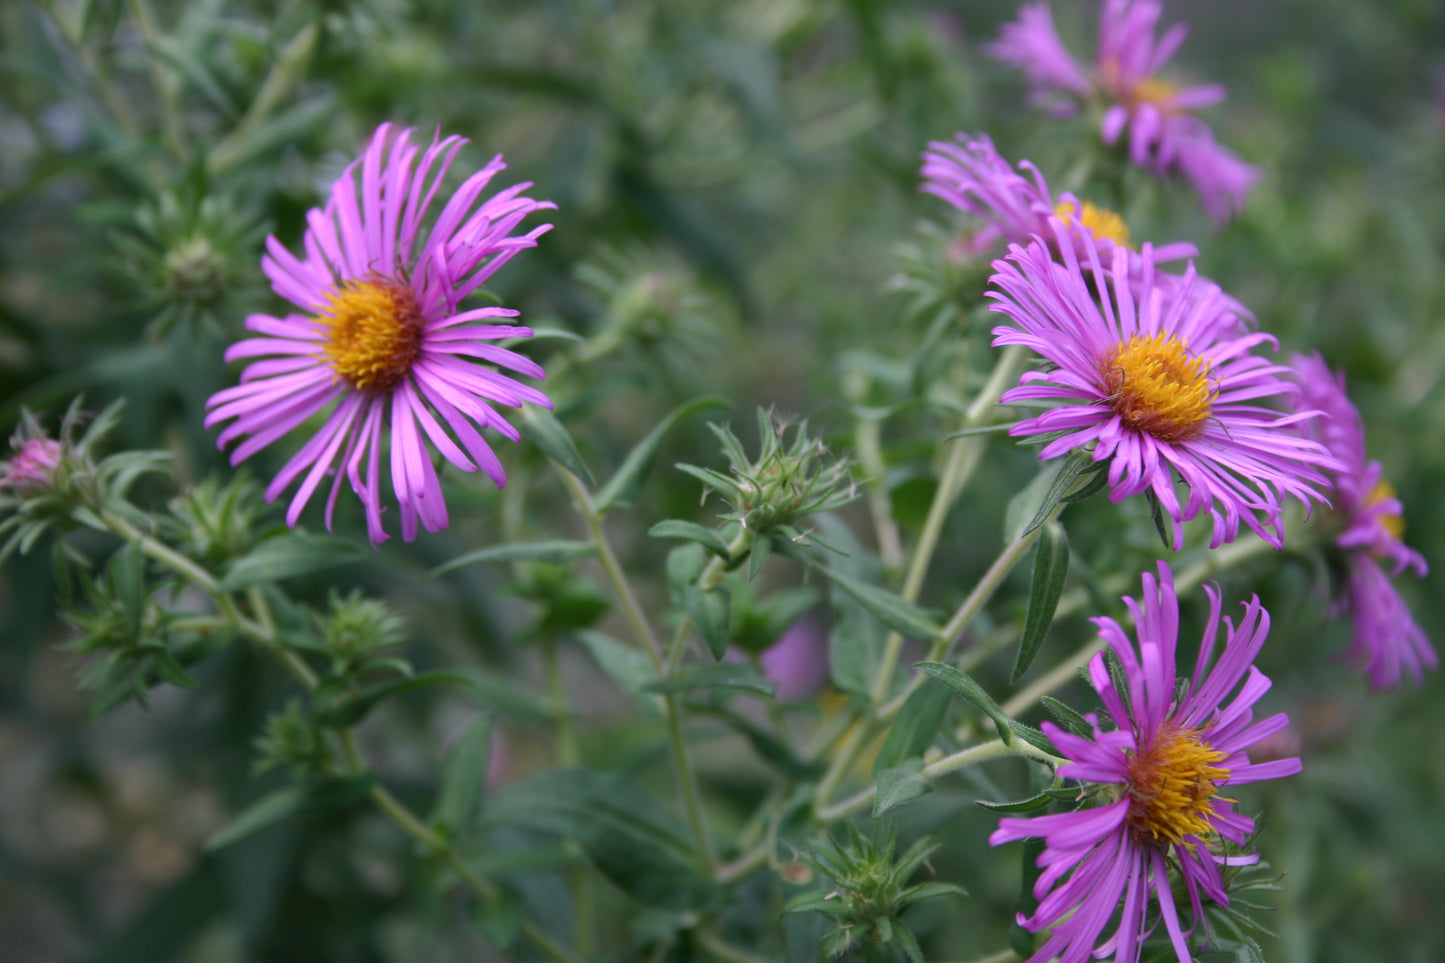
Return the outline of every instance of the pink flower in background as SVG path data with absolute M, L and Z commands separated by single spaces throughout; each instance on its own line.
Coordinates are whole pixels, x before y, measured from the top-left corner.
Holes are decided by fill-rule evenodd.
M 1014 324 L 993 329 L 994 345 L 1022 344 L 1050 363 L 1046 369 L 1026 372 L 1001 402 L 1040 401 L 1058 404 L 1010 428 L 1013 437 L 1058 433 L 1039 453 L 1044 460 L 1079 449 L 1090 450 L 1093 462 L 1107 461 L 1111 500 L 1150 492 L 1173 522 L 1175 550 L 1183 547 L 1182 523 L 1207 510 L 1214 523 L 1210 548 L 1236 539 L 1241 521 L 1278 549 L 1282 544 L 1281 497 L 1292 496 L 1307 504 L 1322 497 L 1330 482 L 1317 469 L 1336 464 L 1321 444 L 1301 437 L 1293 426 L 1315 415 L 1308 411 L 1285 415 L 1257 405 L 1264 398 L 1295 395 L 1296 386 L 1280 377 L 1288 371 L 1252 354 L 1254 348 L 1273 339 L 1265 333 L 1239 333 L 1239 321 L 1213 288 L 1199 288 L 1191 265 L 1178 286 L 1160 287 L 1154 280 L 1152 250 L 1146 245 L 1140 253 L 1142 275 L 1134 277 L 1126 251 L 1115 247 L 1109 271 L 1090 236 L 1072 233 L 1056 217 L 1050 222 L 1063 264 L 1043 242 L 1011 246 L 1006 259 L 995 261 L 991 309 L 1005 314 Z M 1189 501 L 1181 506 L 1175 492 L 1176 475 L 1189 489 Z
M 1007 25 L 989 51 L 995 58 L 1023 70 L 1031 85 L 1031 98 L 1057 113 L 1074 112 L 1082 101 L 1100 99 L 1105 103 L 1099 130 L 1104 141 L 1112 145 L 1126 136 L 1131 162 L 1161 176 L 1177 171 L 1193 184 L 1208 215 L 1220 225 L 1238 213 L 1261 172 L 1216 142 L 1210 127 L 1191 113 L 1224 100 L 1224 87 L 1216 85 L 1181 87 L 1160 79 L 1158 73 L 1183 42 L 1188 27 L 1176 23 L 1156 40 L 1156 29 L 1163 7 L 1154 0 L 1106 0 L 1100 19 L 1098 52 L 1092 70 L 1087 74 L 1062 45 L 1046 3 L 1026 4 L 1016 21 Z
M 364 506 L 371 541 L 384 541 L 379 461 L 384 436 L 389 442 L 391 487 L 399 505 L 403 539 L 447 527 L 448 517 L 430 448 L 464 471 L 482 470 L 500 486 L 506 480 L 502 466 L 478 430 L 490 428 L 515 441 L 519 435 L 492 406 L 551 405 L 543 393 L 496 372 L 491 365 L 541 379 L 544 371 L 530 359 L 488 341 L 531 336 L 531 329 L 489 321 L 513 318 L 518 312 L 494 306 L 462 311 L 460 303 L 520 250 L 533 246 L 550 224 L 513 236 L 523 217 L 554 205 L 524 197 L 525 182 L 481 200 L 490 180 L 505 167 L 500 155 L 460 185 L 427 231 L 422 222 L 463 140 L 452 136 L 423 148 L 411 142 L 414 132 L 381 125 L 363 155 L 338 178 L 324 209 L 311 209 L 299 259 L 272 237 L 261 265 L 277 293 L 301 310 L 286 316 L 251 315 L 245 327 L 264 336 L 239 342 L 227 350 L 226 360 L 251 359 L 238 386 L 219 392 L 208 401 L 207 427 L 230 421 L 217 440 L 222 447 L 241 439 L 230 459 L 235 465 L 319 416 L 322 424 L 266 488 L 269 501 L 301 478 L 285 518 L 292 527 L 325 475 L 335 472 L 325 512 L 328 528 L 343 474 Z
M 1403 543 L 1402 506 L 1385 480 L 1380 462 L 1367 460 L 1362 418 L 1346 393 L 1343 373 L 1335 374 L 1318 354 L 1293 358 L 1293 369 L 1302 389 L 1300 405 L 1324 411 L 1326 417 L 1307 422 L 1307 435 L 1325 446 L 1342 465 L 1334 474 L 1334 514 L 1344 526 L 1334 541 L 1343 554 L 1343 585 L 1333 602 L 1332 613 L 1352 615 L 1355 633 L 1347 657 L 1366 674 L 1375 689 L 1397 686 L 1404 671 L 1420 683 L 1425 669 L 1438 667 L 1438 657 L 1390 580 L 1410 568 L 1421 578 L 1429 571 L 1424 557 Z
M 759 660 L 764 675 L 774 686 L 776 700 L 780 703 L 791 703 L 801 701 L 809 697 L 828 680 L 830 671 L 827 633 L 816 619 L 803 615 L 772 645 L 761 653 Z
M 47 491 L 53 487 L 55 471 L 59 466 L 64 452 L 59 441 L 37 434 L 28 437 L 18 433 L 11 441 L 13 453 L 11 458 L 0 463 L 0 492 L 9 491 L 21 498 L 27 498 Z
M 1003 818 L 989 840 L 993 846 L 1037 836 L 1046 840 L 1034 893 L 1040 902 L 1032 917 L 1020 917 L 1019 924 L 1032 931 L 1053 930 L 1029 963 L 1059 958 L 1064 963 L 1080 963 L 1093 957 L 1137 962 L 1151 930 L 1161 923 L 1181 963 L 1191 961 L 1187 937 L 1202 920 L 1204 899 L 1229 905 L 1219 866 L 1253 864 L 1258 856 L 1223 856 L 1221 840 L 1243 846 L 1255 829 L 1254 821 L 1233 811 L 1234 800 L 1220 796 L 1221 788 L 1291 775 L 1302 769 L 1297 757 L 1252 764 L 1246 750 L 1284 729 L 1289 721 L 1282 713 L 1254 723 L 1253 707 L 1272 685 L 1253 663 L 1269 632 L 1270 618 L 1255 596 L 1246 606 L 1239 624 L 1222 617 L 1219 592 L 1207 585 L 1210 613 L 1193 673 L 1181 688 L 1177 683 L 1179 608 L 1170 568 L 1160 561 L 1157 576 L 1143 575 L 1143 600 L 1123 599 L 1135 620 L 1137 643 L 1110 617 L 1092 619 L 1123 668 L 1128 690 L 1118 692 L 1101 652 L 1089 664 L 1089 676 L 1115 728 L 1105 731 L 1091 714 L 1092 737 L 1073 735 L 1045 721 L 1042 729 L 1069 761 L 1057 774 L 1097 786 L 1102 804 L 1072 812 L 1031 818 Z M 1187 928 L 1181 920 L 1170 869 L 1176 870 L 1193 919 Z M 1220 622 L 1226 627 L 1223 651 L 1214 659 Z M 1110 936 L 1103 933 L 1117 914 L 1118 925 Z

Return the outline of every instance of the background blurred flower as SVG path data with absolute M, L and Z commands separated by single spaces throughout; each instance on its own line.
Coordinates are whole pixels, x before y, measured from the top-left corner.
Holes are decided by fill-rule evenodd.
M 1306 434 L 1326 447 L 1342 466 L 1332 473 L 1335 488 L 1333 517 L 1344 525 L 1335 538 L 1335 545 L 1342 550 L 1343 580 L 1332 604 L 1332 614 L 1351 613 L 1355 630 L 1347 658 L 1363 671 L 1376 689 L 1397 685 L 1403 670 L 1420 682 L 1425 668 L 1436 668 L 1439 658 L 1390 580 L 1411 568 L 1422 578 L 1429 572 L 1424 556 L 1403 544 L 1403 510 L 1378 461 L 1367 460 L 1362 418 L 1346 393 L 1343 372 L 1333 373 L 1320 355 L 1297 355 L 1291 363 L 1301 388 L 1300 406 L 1322 410 L 1326 417 L 1305 422 Z M 1391 564 L 1389 576 L 1382 568 L 1382 561 Z
M 1222 615 L 1218 589 L 1205 585 L 1211 608 L 1193 673 L 1181 687 L 1176 665 L 1180 611 L 1169 566 L 1159 561 L 1157 577 L 1144 573 L 1142 600 L 1124 599 L 1135 620 L 1137 645 L 1111 617 L 1093 619 L 1122 669 L 1128 687 L 1119 691 L 1103 653 L 1096 654 L 1089 665 L 1090 680 L 1116 728 L 1105 732 L 1092 715 L 1093 737 L 1072 734 L 1044 721 L 1043 730 L 1071 762 L 1059 768 L 1059 775 L 1101 785 L 1105 804 L 1073 812 L 1030 818 L 1003 818 L 989 841 L 994 845 L 1042 836 L 1046 847 L 1037 864 L 1044 870 L 1033 888 L 1041 902 L 1033 915 L 1020 921 L 1029 931 L 1054 930 L 1030 963 L 1061 957 L 1064 963 L 1081 963 L 1092 955 L 1136 962 L 1141 956 L 1151 897 L 1181 963 L 1192 959 L 1178 910 L 1170 878 L 1171 865 L 1178 871 L 1196 923 L 1202 918 L 1204 897 L 1226 906 L 1229 900 L 1219 866 L 1253 863 L 1258 856 L 1225 856 L 1216 851 L 1219 838 L 1243 846 L 1255 829 L 1254 820 L 1233 811 L 1234 800 L 1219 796 L 1219 788 L 1291 775 L 1302 769 L 1297 757 L 1252 764 L 1245 750 L 1285 728 L 1289 719 L 1283 712 L 1255 724 L 1252 709 L 1272 683 L 1252 664 L 1268 634 L 1271 620 L 1256 596 L 1247 604 L 1239 625 L 1224 617 L 1225 642 L 1217 660 L 1213 658 Z M 1122 902 L 1118 928 L 1110 938 L 1099 940 Z
M 1210 127 L 1190 112 L 1223 101 L 1226 91 L 1219 85 L 1180 87 L 1156 76 L 1186 38 L 1187 26 L 1175 23 L 1156 42 L 1155 31 L 1163 7 L 1153 0 L 1107 0 L 1100 16 L 1098 49 L 1091 79 L 1086 76 L 1059 39 L 1046 3 L 1030 4 L 1023 7 L 1018 20 L 1005 26 L 989 52 L 997 59 L 1023 70 L 1031 84 L 1031 98 L 1059 112 L 1073 98 L 1106 100 L 1099 126 L 1103 142 L 1114 145 L 1127 131 L 1130 162 L 1162 176 L 1177 172 L 1193 184 L 1208 215 L 1220 225 L 1242 210 L 1248 191 L 1261 173 L 1216 142 Z
M 505 167 L 499 156 L 460 186 L 423 240 L 422 220 L 463 140 L 452 136 L 423 150 L 409 143 L 413 130 L 397 131 L 385 123 L 374 134 L 364 155 L 340 176 L 324 209 L 310 211 L 300 260 L 271 236 L 262 265 L 276 292 L 308 315 L 250 315 L 245 326 L 266 336 L 241 342 L 229 349 L 225 359 L 260 358 L 243 371 L 241 384 L 211 396 L 206 426 L 232 421 L 219 435 L 219 445 L 246 438 L 231 454 L 235 465 L 329 408 L 323 426 L 284 466 L 265 491 L 270 501 L 306 472 L 285 517 L 291 527 L 325 475 L 340 464 L 364 507 L 371 541 L 384 541 L 378 464 L 384 428 L 389 428 L 392 486 L 401 510 L 403 538 L 414 539 L 418 523 L 433 532 L 448 525 L 447 510 L 426 441 L 462 471 L 484 470 L 499 486 L 506 480 L 502 466 L 477 429 L 490 427 L 515 440 L 520 436 L 491 405 L 551 404 L 542 393 L 470 361 L 475 358 L 540 379 L 544 371 L 528 358 L 485 341 L 531 336 L 530 328 L 478 323 L 518 314 L 498 306 L 461 311 L 460 303 L 521 249 L 533 246 L 548 224 L 516 237 L 511 233 L 526 215 L 553 205 L 521 196 L 529 184 L 515 185 L 477 204 L 492 177 Z M 329 526 L 342 475 L 338 469 L 325 510 Z M 358 166 L 362 177 L 359 198 L 355 177 Z

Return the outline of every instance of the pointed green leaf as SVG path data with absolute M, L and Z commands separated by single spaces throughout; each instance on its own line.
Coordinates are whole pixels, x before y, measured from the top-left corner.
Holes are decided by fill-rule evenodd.
M 995 723 L 1001 740 L 1006 744 L 1012 744 L 1014 736 L 1011 721 L 1001 708 L 976 681 L 953 666 L 936 662 L 922 662 L 915 665 L 917 669 L 929 675 L 978 708 Z
M 505 952 L 513 946 L 520 931 L 524 916 L 522 900 L 509 886 L 497 887 L 493 898 L 480 901 L 472 908 L 471 923 L 481 937 L 497 949 Z
M 579 638 L 597 663 L 624 691 L 636 698 L 646 697 L 647 702 L 656 702 L 658 698 L 648 693 L 648 687 L 658 681 L 657 671 L 650 659 L 643 653 L 601 632 L 593 630 L 585 630 L 578 633 Z
M 186 673 L 169 652 L 164 649 L 157 649 L 155 653 L 155 666 L 157 675 L 162 679 L 172 685 L 182 688 L 193 689 L 198 688 L 195 680 Z
M 358 545 L 346 539 L 328 535 L 313 535 L 298 531 L 285 533 L 265 540 L 244 556 L 236 559 L 229 565 L 220 581 L 220 589 L 225 592 L 233 592 L 250 586 L 308 574 L 359 560 L 364 552 Z
M 925 958 L 915 936 L 907 924 L 900 919 L 893 924 L 893 936 L 908 963 L 925 963 Z
M 589 542 L 570 540 L 546 540 L 531 542 L 496 545 L 459 556 L 433 569 L 430 575 L 437 576 L 464 566 L 480 562 L 507 562 L 530 561 L 561 564 L 592 556 L 597 552 L 596 546 Z
M 1044 526 L 1037 543 L 1032 585 L 1020 646 L 1010 682 L 1015 685 L 1027 671 L 1041 646 L 1056 611 L 1069 566 L 1069 548 L 1066 533 L 1058 522 L 1050 522 Z
M 721 660 L 729 645 L 731 640 L 731 595 L 726 585 L 718 584 L 707 590 L 693 583 L 687 587 L 684 597 L 684 606 L 714 657 Z
M 708 396 L 692 400 L 674 409 L 630 451 L 612 478 L 603 486 L 594 499 L 594 509 L 601 514 L 616 506 L 629 504 L 636 496 L 656 460 L 664 435 L 684 419 L 711 408 L 730 407 L 729 402 L 719 397 Z
M 1083 451 L 1075 451 L 1064 460 L 1031 520 L 1019 534 L 1026 535 L 1038 528 L 1050 517 L 1061 502 L 1072 492 L 1082 475 L 1090 469 L 1098 470 L 1090 455 Z
M 932 792 L 934 787 L 923 771 L 922 758 L 906 760 L 902 766 L 880 770 L 876 776 L 876 792 L 872 814 L 875 819 L 903 803 L 919 798 Z
M 937 637 L 942 629 L 934 623 L 929 612 L 905 600 L 895 593 L 844 574 L 834 569 L 820 568 L 824 575 L 855 600 L 870 614 L 887 627 L 909 638 L 920 639 L 932 639 Z
M 328 708 L 317 716 L 317 722 L 324 727 L 335 728 L 347 728 L 360 722 L 375 706 L 388 697 L 440 684 L 453 683 L 471 687 L 475 684 L 470 677 L 459 672 L 445 671 L 434 671 L 395 681 L 372 686 Z
M 727 541 L 715 530 L 696 523 L 677 519 L 669 519 L 654 524 L 648 531 L 649 536 L 657 538 L 669 538 L 682 539 L 698 543 L 720 557 L 727 558 L 729 554 Z
M 328 778 L 308 786 L 292 785 L 270 793 L 253 803 L 208 838 L 203 846 L 206 851 L 218 850 L 304 809 L 317 809 L 351 805 L 363 798 L 375 782 L 375 775 L 368 775 L 345 778 Z
M 491 755 L 492 717 L 489 713 L 476 717 L 456 740 L 448 753 L 442 769 L 436 805 L 430 823 L 449 839 L 458 841 L 471 837 L 481 807 Z
M 535 779 L 507 787 L 491 798 L 483 818 L 488 824 L 516 826 L 577 841 L 600 872 L 631 897 L 644 905 L 679 912 L 705 912 L 723 905 L 727 895 L 713 879 L 701 873 L 691 841 L 681 825 L 653 799 L 653 795 L 622 775 L 579 769 L 551 771 Z
M 547 456 L 590 487 L 595 486 L 595 482 L 570 435 L 560 421 L 548 411 L 534 405 L 527 405 L 518 427 L 522 434 Z
M 976 800 L 975 805 L 993 812 L 1012 813 L 1022 813 L 1033 812 L 1045 808 L 1053 801 L 1053 797 L 1047 793 L 1041 793 L 1034 796 L 1010 802 L 996 803 L 983 800 Z
M 749 581 L 754 580 L 762 570 L 772 547 L 770 538 L 765 533 L 755 537 L 750 548 L 748 572 L 747 577 Z
M 686 692 L 701 688 L 740 688 L 771 696 L 775 693 L 773 686 L 754 664 L 746 662 L 721 662 L 711 665 L 694 666 L 681 670 L 670 679 L 651 682 L 644 687 L 645 691 L 665 693 Z
M 880 770 L 898 766 L 906 759 L 922 755 L 937 735 L 943 722 L 950 699 L 949 690 L 940 686 L 921 685 L 909 696 L 895 718 L 884 743 L 873 763 L 873 772 L 876 776 Z
M 1064 730 L 1074 735 L 1088 738 L 1092 732 L 1092 727 L 1082 715 L 1070 707 L 1056 699 L 1048 696 L 1042 696 L 1040 701 L 1045 709 Z

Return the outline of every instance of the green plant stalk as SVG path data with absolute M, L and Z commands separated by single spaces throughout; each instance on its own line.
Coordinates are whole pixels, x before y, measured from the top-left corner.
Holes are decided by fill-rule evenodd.
M 1055 768 L 1069 761 L 1039 749 L 1016 737 L 1011 744 L 996 740 L 970 747 L 939 759 L 925 766 L 922 771 L 927 778 L 933 779 L 982 762 L 1003 758 L 1016 757 L 1034 760 Z M 835 805 L 826 807 L 818 812 L 819 819 L 826 823 L 845 818 L 868 808 L 876 798 L 877 791 L 876 784 Z
M 557 760 L 559 765 L 566 767 L 578 765 L 581 757 L 567 702 L 567 695 L 560 669 L 557 640 L 550 632 L 541 636 L 539 643 L 550 711 L 554 728 Z M 585 957 L 591 954 L 594 909 L 595 903 L 590 871 L 585 861 L 570 870 L 575 938 L 578 953 Z
M 1095 638 L 1016 694 L 1002 705 L 1003 711 L 1012 716 L 1030 707 L 1043 696 L 1050 694 L 1076 678 L 1079 669 L 1087 664 L 1093 655 L 1105 648 L 1102 640 Z M 1257 535 L 1250 534 L 1218 549 L 1210 551 L 1204 558 L 1175 576 L 1175 593 L 1195 588 L 1212 575 L 1273 548 Z
M 864 483 L 869 510 L 874 523 L 881 562 L 886 571 L 892 572 L 902 567 L 905 559 L 898 526 L 892 514 L 892 504 L 884 483 L 885 468 L 880 442 L 880 420 L 875 418 L 858 419 L 854 434 L 855 449 L 861 466 L 868 480 Z
M 99 515 L 117 537 L 140 544 L 143 553 L 168 567 L 212 596 L 223 613 L 243 633 L 277 655 L 308 690 L 314 690 L 319 683 L 316 675 L 298 654 L 282 645 L 276 636 L 269 608 L 259 588 L 252 588 L 250 598 L 258 613 L 258 621 L 245 619 L 228 593 L 222 592 L 216 579 L 192 560 L 140 531 L 125 518 L 107 509 Z M 376 807 L 403 831 L 443 860 L 479 898 L 492 903 L 499 897 L 495 887 L 472 870 L 449 843 L 435 833 L 380 783 L 374 783 L 367 795 Z M 540 950 L 559 963 L 585 963 L 584 958 L 559 944 L 534 924 L 524 921 L 520 932 Z M 350 730 L 344 730 L 338 736 L 341 753 L 354 771 L 361 773 L 369 771 Z
M 1003 580 L 1024 557 L 1043 531 L 1044 525 L 1040 525 L 1032 531 L 1017 538 L 998 556 L 967 598 L 950 619 L 933 643 L 928 656 L 929 661 L 940 661 L 947 657 L 964 631 Z M 900 694 L 876 711 L 881 722 L 890 719 L 899 711 L 906 700 L 922 683 L 927 676 L 915 674 Z M 1057 507 L 1045 524 L 1057 517 Z
M 281 50 L 276 62 L 262 84 L 250 106 L 235 128 L 220 141 L 207 157 L 207 172 L 213 176 L 220 174 L 237 161 L 246 141 L 262 124 L 280 102 L 302 80 L 301 73 L 319 38 L 319 25 L 313 21 L 301 29 Z
M 900 595 L 909 602 L 916 601 L 930 566 L 948 514 L 956 498 L 963 490 L 979 463 L 986 438 L 967 436 L 954 439 L 933 500 L 900 590 Z M 977 427 L 1002 393 L 1024 354 L 1022 346 L 1012 345 L 1001 352 L 987 381 L 965 413 L 961 430 Z M 877 677 L 871 692 L 874 703 L 880 703 L 887 697 L 903 646 L 903 635 L 893 632 L 887 638 Z
M 637 599 L 636 595 L 610 544 L 602 520 L 584 484 L 563 467 L 554 463 L 554 467 L 572 496 L 574 504 L 583 518 L 592 541 L 598 551 L 598 558 L 618 598 L 638 640 L 648 655 L 660 679 L 666 677 L 666 665 L 655 634 Z M 688 821 L 697 843 L 699 864 L 708 876 L 713 874 L 717 859 L 702 805 L 699 787 L 689 754 L 682 725 L 679 701 L 675 693 L 664 693 L 663 703 L 676 774 Z
M 146 50 L 147 69 L 161 106 L 162 134 L 168 148 L 180 163 L 186 162 L 186 151 L 183 139 L 178 86 L 174 74 L 168 66 L 162 63 L 158 54 L 159 36 L 148 0 L 128 0 L 128 4 Z

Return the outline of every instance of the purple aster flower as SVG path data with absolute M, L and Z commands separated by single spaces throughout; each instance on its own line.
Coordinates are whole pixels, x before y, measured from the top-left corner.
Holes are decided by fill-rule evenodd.
M 8 491 L 23 499 L 48 491 L 52 488 L 56 471 L 63 457 L 63 449 L 60 442 L 43 435 L 38 427 L 28 424 L 11 439 L 13 457 L 0 463 L 0 492 Z
M 953 141 L 931 141 L 922 155 L 921 191 L 935 195 L 955 207 L 986 222 L 986 226 L 974 236 L 970 245 L 975 253 L 983 253 L 1000 240 L 1025 245 L 1034 237 L 1050 238 L 1049 218 L 1056 216 L 1077 233 L 1087 232 L 1105 254 L 1118 246 L 1130 250 L 1128 226 L 1118 214 L 1066 192 L 1055 198 L 1038 168 L 1028 160 L 1020 161 L 1015 170 L 996 150 L 989 136 L 957 133 Z M 1178 243 L 1154 248 L 1155 263 L 1195 256 L 1198 252 L 1192 244 Z
M 1323 411 L 1325 417 L 1307 422 L 1308 435 L 1325 446 L 1341 464 L 1334 473 L 1334 517 L 1344 526 L 1334 539 L 1343 556 L 1344 582 L 1332 605 L 1332 614 L 1350 613 L 1354 619 L 1354 638 L 1346 656 L 1366 674 L 1375 689 L 1397 686 L 1403 670 L 1421 682 L 1424 670 L 1438 666 L 1438 657 L 1390 580 L 1410 568 L 1421 578 L 1429 571 L 1424 557 L 1403 543 L 1403 510 L 1378 461 L 1367 461 L 1362 418 L 1346 393 L 1343 373 L 1333 373 L 1319 355 L 1295 356 L 1292 367 L 1302 388 L 1300 404 Z
M 1161 176 L 1176 171 L 1193 183 L 1209 216 L 1220 225 L 1242 209 L 1248 191 L 1261 173 L 1215 142 L 1210 128 L 1191 113 L 1225 99 L 1222 85 L 1179 87 L 1156 76 L 1184 40 L 1188 27 L 1177 23 L 1156 40 L 1155 31 L 1163 7 L 1154 0 L 1107 0 L 1100 17 L 1098 57 L 1088 77 L 1060 41 L 1045 3 L 1025 5 L 1017 21 L 1007 25 L 989 51 L 995 58 L 1024 70 L 1031 86 L 1031 99 L 1042 102 L 1059 114 L 1059 104 L 1101 98 L 1106 102 L 1100 124 L 1101 139 L 1113 145 L 1127 132 L 1130 161 Z
M 1178 287 L 1155 282 L 1152 250 L 1146 245 L 1139 254 L 1142 275 L 1133 279 L 1126 251 L 1116 248 L 1108 271 L 1092 238 L 1076 234 L 1068 244 L 1065 225 L 1055 217 L 1050 223 L 1063 263 L 1042 242 L 1011 246 L 1006 259 L 993 262 L 992 310 L 1005 314 L 1015 325 L 994 328 L 994 345 L 1023 344 L 1051 363 L 1046 370 L 1026 372 L 1001 402 L 1044 401 L 1058 405 L 1009 429 L 1014 437 L 1058 433 L 1041 451 L 1041 460 L 1091 446 L 1093 461 L 1107 461 L 1112 501 L 1150 491 L 1173 521 L 1175 550 L 1183 547 L 1183 523 L 1207 509 L 1214 522 L 1210 548 L 1235 539 L 1241 520 L 1276 548 L 1282 546 L 1281 496 L 1291 495 L 1308 505 L 1329 483 L 1316 467 L 1336 464 L 1320 444 L 1302 437 L 1291 426 L 1315 416 L 1310 410 L 1286 415 L 1256 405 L 1261 398 L 1295 395 L 1296 386 L 1278 376 L 1288 371 L 1252 354 L 1252 348 L 1274 339 L 1265 333 L 1240 333 L 1239 322 L 1213 288 L 1201 288 L 1191 263 Z M 1176 474 L 1189 489 L 1188 502 L 1181 507 L 1175 491 Z
M 1054 959 L 1074 963 L 1111 954 L 1117 961 L 1137 961 L 1153 927 L 1146 924 L 1151 896 L 1180 963 L 1191 960 L 1187 937 L 1203 918 L 1203 899 L 1227 906 L 1229 901 L 1219 866 L 1252 864 L 1258 856 L 1221 856 L 1222 840 L 1242 847 L 1254 830 L 1254 821 L 1233 811 L 1234 800 L 1219 795 L 1221 788 L 1291 775 L 1302 769 L 1297 757 L 1252 764 L 1245 750 L 1286 728 L 1285 713 L 1254 723 L 1252 709 L 1272 684 L 1252 663 L 1268 635 L 1270 618 L 1255 596 L 1247 605 L 1238 626 L 1222 616 L 1218 589 L 1205 585 L 1211 609 L 1192 677 L 1180 687 L 1175 681 L 1179 610 L 1170 567 L 1160 561 L 1157 578 L 1144 573 L 1142 602 L 1124 599 L 1136 623 L 1137 646 L 1113 618 L 1094 618 L 1102 637 L 1122 665 L 1128 685 L 1123 693 L 1116 689 L 1102 652 L 1089 665 L 1089 677 L 1115 727 L 1105 732 L 1092 714 L 1093 738 L 1070 734 L 1045 721 L 1042 728 L 1069 762 L 1058 774 L 1096 785 L 1102 804 L 1074 812 L 1029 818 L 1004 818 L 989 839 L 994 846 L 1035 836 L 1046 840 L 1034 893 L 1041 901 L 1032 917 L 1020 917 L 1019 924 L 1034 932 L 1053 929 L 1030 963 Z M 1193 923 L 1184 927 L 1169 876 L 1172 865 L 1188 897 Z M 1223 651 L 1214 659 L 1220 621 L 1226 626 Z M 1113 933 L 1100 941 L 1112 920 L 1118 920 Z
M 512 236 L 523 217 L 554 205 L 524 197 L 525 182 L 481 200 L 490 180 L 505 167 L 500 155 L 460 185 L 427 231 L 422 221 L 464 139 L 449 136 L 424 148 L 411 142 L 413 132 L 382 124 L 363 154 L 338 179 L 324 208 L 310 210 L 300 259 L 271 237 L 261 264 L 276 293 L 301 309 L 283 318 L 252 314 L 245 326 L 265 336 L 238 342 L 227 351 L 226 360 L 259 358 L 243 371 L 240 385 L 217 393 L 208 402 L 207 427 L 230 421 L 217 440 L 221 447 L 244 437 L 230 457 L 235 465 L 318 415 L 323 424 L 281 470 L 265 491 L 270 501 L 301 477 L 286 516 L 292 526 L 326 474 L 336 472 L 325 511 L 329 528 L 343 472 L 364 506 L 370 539 L 384 541 L 379 463 L 384 436 L 389 444 L 391 485 L 400 508 L 403 539 L 414 539 L 419 521 L 430 532 L 448 525 L 446 508 L 427 442 L 464 472 L 481 470 L 501 486 L 505 471 L 477 428 L 490 428 L 515 441 L 519 435 L 492 406 L 551 405 L 543 394 L 477 361 L 540 378 L 544 372 L 534 361 L 487 341 L 531 336 L 530 328 L 486 322 L 518 315 L 499 306 L 462 310 L 460 303 L 521 249 L 532 247 L 551 224 Z

